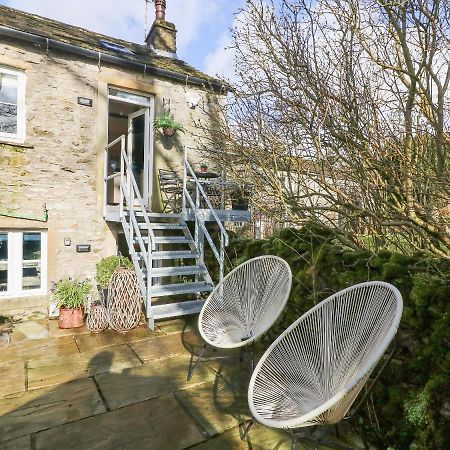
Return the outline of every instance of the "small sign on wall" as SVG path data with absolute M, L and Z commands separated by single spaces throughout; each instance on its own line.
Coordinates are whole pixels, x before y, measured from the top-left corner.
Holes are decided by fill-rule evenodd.
M 82 97 L 78 97 L 78 104 L 84 106 L 92 107 L 93 105 L 93 100 L 89 98 Z
M 76 252 L 81 253 L 90 252 L 91 250 L 91 245 L 89 244 L 80 244 L 76 245 Z

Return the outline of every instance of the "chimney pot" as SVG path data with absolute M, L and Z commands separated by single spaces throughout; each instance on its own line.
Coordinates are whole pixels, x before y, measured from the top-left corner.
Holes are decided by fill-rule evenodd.
M 155 4 L 156 20 L 165 20 L 166 2 L 166 0 L 155 0 Z

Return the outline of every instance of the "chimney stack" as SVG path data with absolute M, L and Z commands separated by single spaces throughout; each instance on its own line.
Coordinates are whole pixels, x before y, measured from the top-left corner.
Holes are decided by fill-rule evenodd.
M 157 55 L 175 58 L 177 57 L 176 52 L 176 33 L 177 31 L 175 25 L 165 20 L 166 4 L 166 0 L 155 0 L 155 20 L 149 32 L 145 41 L 148 47 L 152 49 Z
M 164 0 L 155 0 L 156 20 L 161 20 L 165 21 L 166 1 Z

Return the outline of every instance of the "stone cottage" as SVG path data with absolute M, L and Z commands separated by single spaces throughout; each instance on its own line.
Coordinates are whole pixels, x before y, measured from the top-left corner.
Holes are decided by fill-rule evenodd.
M 105 208 L 117 206 L 119 188 L 116 179 L 112 178 L 105 182 L 104 174 L 116 170 L 120 162 L 120 149 L 106 158 L 105 145 L 134 129 L 133 142 L 127 141 L 130 160 L 144 200 L 152 211 L 161 211 L 157 169 L 166 167 L 180 172 L 184 145 L 196 146 L 196 122 L 208 120 L 199 104 L 220 101 L 225 91 L 221 83 L 178 59 L 176 52 L 176 28 L 165 20 L 165 2 L 155 2 L 158 6 L 156 18 L 144 44 L 131 43 L 0 5 L 0 314 L 27 314 L 46 311 L 50 282 L 66 276 L 79 277 L 93 276 L 99 258 L 117 253 L 122 230 L 119 222 L 105 220 Z M 169 138 L 157 134 L 151 124 L 166 111 L 170 111 L 186 132 Z

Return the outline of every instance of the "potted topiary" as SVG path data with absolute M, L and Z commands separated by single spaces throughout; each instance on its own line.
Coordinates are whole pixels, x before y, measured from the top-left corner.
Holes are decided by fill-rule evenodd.
M 52 290 L 52 294 L 59 308 L 59 313 L 58 326 L 63 329 L 80 327 L 84 325 L 84 307 L 86 306 L 91 289 L 91 285 L 88 280 L 80 281 L 70 278 L 66 278 L 54 283 Z
M 157 118 L 154 122 L 154 129 L 162 129 L 163 134 L 166 136 L 173 136 L 176 131 L 184 131 L 181 123 L 175 121 L 174 117 L 170 113 L 166 111 L 161 117 Z
M 133 265 L 129 258 L 121 256 L 111 256 L 101 259 L 96 265 L 96 280 L 99 286 L 102 291 L 103 297 L 106 306 L 107 297 L 108 285 L 111 278 L 114 272 L 120 267 L 132 268 Z

